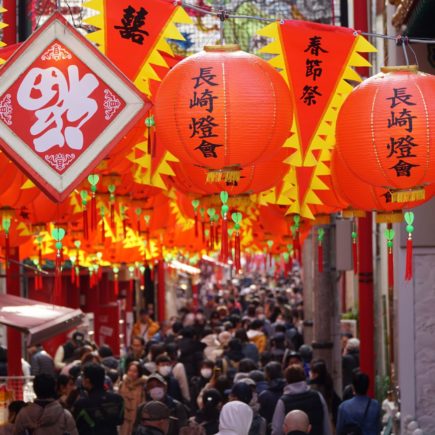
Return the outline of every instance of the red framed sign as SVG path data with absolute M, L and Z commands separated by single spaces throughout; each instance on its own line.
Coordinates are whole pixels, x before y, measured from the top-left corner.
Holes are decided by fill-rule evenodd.
M 0 71 L 0 144 L 5 153 L 53 200 L 62 201 L 98 164 L 147 111 L 151 105 L 150 101 L 138 91 L 132 83 L 89 42 L 72 27 L 60 14 L 56 13 L 16 51 Z

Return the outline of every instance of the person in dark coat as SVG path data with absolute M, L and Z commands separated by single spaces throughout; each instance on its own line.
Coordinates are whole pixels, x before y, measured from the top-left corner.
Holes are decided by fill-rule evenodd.
M 221 395 L 218 390 L 212 388 L 205 391 L 202 400 L 203 406 L 197 413 L 195 418 L 195 422 L 201 425 L 204 429 L 207 435 L 212 435 L 216 434 L 219 430 L 219 421 L 220 411 L 222 404 L 223 399 Z
M 140 423 L 133 432 L 133 435 L 166 435 L 168 431 L 170 422 L 170 410 L 165 404 L 159 401 L 148 401 L 142 408 L 140 418 Z
M 105 372 L 103 367 L 95 363 L 91 363 L 84 366 L 83 371 L 83 379 L 82 383 L 83 387 L 87 392 L 87 397 L 83 397 L 77 400 L 73 406 L 72 412 L 80 435 L 118 435 L 117 426 L 122 424 L 124 420 L 124 402 L 122 397 L 117 394 L 104 391 Z
M 286 383 L 283 374 L 281 364 L 275 361 L 271 361 L 265 367 L 265 376 L 269 384 L 267 390 L 261 393 L 258 398 L 260 405 L 260 415 L 266 419 L 267 425 L 267 433 L 271 434 L 271 424 L 275 408 L 278 401 L 282 395 Z
M 177 341 L 178 349 L 180 350 L 180 354 L 179 361 L 183 363 L 185 368 L 186 374 L 188 379 L 190 379 L 197 374 L 201 365 L 203 358 L 203 351 L 206 345 L 195 338 L 195 332 L 193 328 L 189 326 L 184 328 L 180 332 L 181 338 Z
M 345 352 L 342 358 L 342 381 L 343 391 L 347 386 L 352 384 L 353 374 L 355 369 L 359 368 L 360 364 L 359 357 L 359 349 L 360 341 L 356 338 L 352 338 L 347 341 Z

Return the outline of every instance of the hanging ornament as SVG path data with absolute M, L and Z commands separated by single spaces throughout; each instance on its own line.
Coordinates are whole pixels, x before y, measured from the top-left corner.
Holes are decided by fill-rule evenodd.
M 75 268 L 76 258 L 74 255 L 70 255 L 70 260 L 71 264 L 70 275 L 71 284 L 75 284 Z
M 317 233 L 318 249 L 318 270 L 320 273 L 323 272 L 323 243 L 325 232 L 324 228 L 319 228 Z
M 221 245 L 221 260 L 223 263 L 227 263 L 228 259 L 228 214 L 229 208 L 227 204 L 228 200 L 228 194 L 225 190 L 220 193 L 220 197 L 222 204 L 221 210 L 222 224 L 222 228 L 221 232 L 222 236 Z
M 235 240 L 234 245 L 235 243 L 235 247 L 234 252 L 235 250 L 234 259 L 234 264 L 237 272 L 241 271 L 241 260 L 240 255 L 241 257 L 240 248 L 240 231 L 241 227 L 242 215 L 240 212 L 236 212 L 232 213 L 232 219 L 234 223 Z
M 229 260 L 233 261 L 234 256 L 233 253 L 234 244 L 233 243 L 233 238 L 232 238 L 234 231 L 234 229 L 228 229 L 227 234 L 228 232 L 228 248 Z
M 146 240 L 149 247 L 150 244 L 150 222 L 151 216 L 149 215 L 145 215 L 144 218 L 144 220 L 146 224 Z
M 82 202 L 82 209 L 83 229 L 84 237 L 87 241 L 89 238 L 88 215 L 87 205 L 89 196 L 88 197 L 88 193 L 86 190 L 82 190 L 80 193 L 81 198 Z
M 79 240 L 75 240 L 74 243 L 74 245 L 76 249 L 76 258 L 75 275 L 76 279 L 75 284 L 76 284 L 76 288 L 79 288 L 80 286 L 80 253 L 81 241 Z
M 141 232 L 141 222 L 142 208 L 139 208 L 139 207 L 135 209 L 136 220 L 137 224 L 137 229 L 139 235 Z
M 206 241 L 205 232 L 205 208 L 201 207 L 200 209 L 201 221 L 202 241 L 204 245 Z
M 90 183 L 91 187 L 90 186 L 91 192 L 91 231 L 95 231 L 97 224 L 97 216 L 96 197 L 97 185 L 99 181 L 99 176 L 96 174 L 92 174 L 88 176 L 88 182 Z
M 123 234 L 123 238 L 125 239 L 127 235 L 127 222 L 126 211 L 126 207 L 123 205 L 121 205 L 120 208 L 120 213 L 122 224 Z
M 134 282 L 135 278 L 134 276 L 135 268 L 134 266 L 130 266 L 128 267 L 130 280 L 129 281 L 129 297 L 132 297 L 133 292 L 134 288 Z
M 268 262 L 270 269 L 272 266 L 272 250 L 274 243 L 274 241 L 273 240 L 269 240 L 267 241 L 268 249 L 267 254 Z
M 54 296 L 55 304 L 59 300 L 62 290 L 62 247 L 63 249 L 62 241 L 65 235 L 65 231 L 63 228 L 59 228 L 55 227 L 52 231 L 52 236 L 55 241 L 56 252 L 55 271 Z
M 200 202 L 199 200 L 195 199 L 196 200 L 192 200 L 192 205 L 194 210 L 195 230 L 195 236 L 197 239 L 198 235 L 198 209 Z
M 148 154 L 153 156 L 155 155 L 155 151 L 153 148 L 153 139 L 152 141 L 153 135 L 153 127 L 155 127 L 155 122 L 153 114 L 152 116 L 146 118 L 145 120 L 145 124 L 147 128 L 148 144 L 148 148 L 147 152 Z
M 395 231 L 392 228 L 392 224 L 390 223 L 391 224 L 387 224 L 387 228 L 384 233 L 387 240 L 387 246 L 388 268 L 388 288 L 394 288 L 394 269 L 393 246 L 393 240 L 395 235 Z
M 38 259 L 37 258 L 33 261 L 34 263 L 36 268 L 34 278 L 34 286 L 36 291 L 38 291 L 42 290 L 43 286 L 42 279 L 42 271 L 40 263 Z
M 101 226 L 101 238 L 103 245 L 105 242 L 105 207 L 103 206 L 100 207 Z
M 213 208 L 209 208 L 207 211 L 208 217 L 209 215 L 210 226 L 210 230 L 209 235 L 210 233 L 209 243 L 209 247 L 212 251 L 214 249 L 215 241 L 214 221 L 215 209 Z
M 300 242 L 300 216 L 298 215 L 294 215 L 293 219 L 294 223 L 294 245 L 295 257 L 298 261 L 301 266 L 302 263 L 302 256 Z
M 407 225 L 405 230 L 408 232 L 408 236 L 406 248 L 406 267 L 405 280 L 411 280 L 413 276 L 413 268 L 412 264 L 413 252 L 413 246 L 412 235 L 415 229 L 413 224 L 414 224 L 414 212 L 406 212 L 404 216 Z
M 354 274 L 358 274 L 358 234 L 357 229 L 356 218 L 354 218 L 353 222 L 353 226 L 351 235 L 352 239 L 352 248 L 353 264 Z
M 115 199 L 116 201 L 115 194 L 116 187 L 113 183 L 108 186 L 109 195 L 110 213 L 110 226 L 112 230 L 113 232 L 115 228 Z

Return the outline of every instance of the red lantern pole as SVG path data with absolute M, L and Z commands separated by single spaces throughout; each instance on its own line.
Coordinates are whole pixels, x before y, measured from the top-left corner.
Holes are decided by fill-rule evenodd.
M 374 327 L 374 296 L 373 273 L 372 218 L 372 213 L 367 213 L 366 217 L 359 219 L 358 231 L 359 249 L 359 314 L 360 336 L 360 370 L 369 375 L 370 381 L 369 394 L 372 398 L 374 394 L 375 374 L 375 366 L 374 343 L 375 332 Z

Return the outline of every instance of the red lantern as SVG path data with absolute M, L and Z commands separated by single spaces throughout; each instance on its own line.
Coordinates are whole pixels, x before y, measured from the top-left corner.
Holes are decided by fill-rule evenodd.
M 434 103 L 435 99 L 435 76 L 418 72 L 416 66 L 383 68 L 381 73 L 366 80 L 351 93 L 340 111 L 337 123 L 337 147 L 344 160 L 353 173 L 366 182 L 375 186 L 387 188 L 393 192 L 393 200 L 410 200 L 423 199 L 419 193 L 409 191 L 435 181 L 435 153 L 432 149 L 433 141 L 431 134 L 435 129 Z M 410 193 L 400 196 L 394 191 L 407 191 Z
M 167 74 L 158 91 L 155 108 L 158 144 L 166 147 L 183 163 L 195 164 L 208 170 L 219 169 L 220 173 L 214 173 L 210 181 L 231 181 L 238 178 L 238 170 L 242 167 L 270 159 L 280 148 L 290 133 L 292 118 L 292 103 L 289 90 L 284 80 L 275 69 L 258 57 L 241 51 L 237 45 L 205 47 L 203 51 L 180 62 Z

